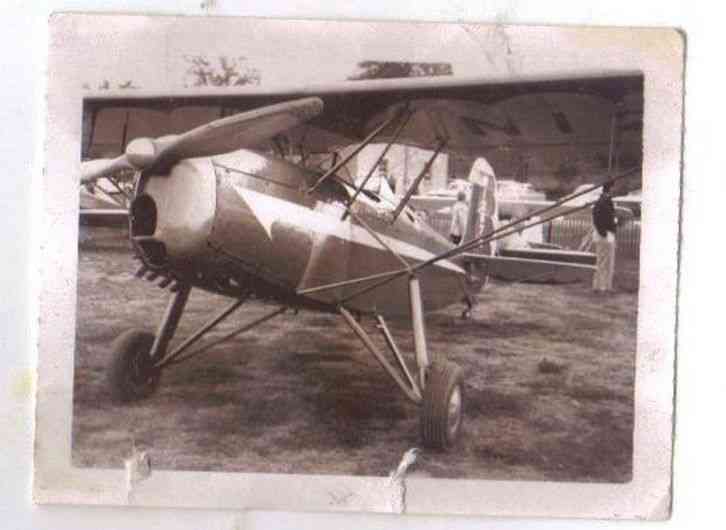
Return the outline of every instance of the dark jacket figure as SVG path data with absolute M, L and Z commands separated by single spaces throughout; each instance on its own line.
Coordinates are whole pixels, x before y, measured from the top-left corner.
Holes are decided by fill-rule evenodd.
M 614 205 L 610 195 L 608 186 L 604 186 L 603 191 L 594 206 L 592 212 L 593 220 L 593 224 L 596 230 L 601 237 L 606 237 L 608 232 L 616 233 L 616 222 Z
M 616 244 L 615 240 L 616 226 L 615 208 L 610 193 L 610 186 L 605 184 L 602 193 L 593 208 L 593 241 L 596 257 L 596 269 L 593 279 L 593 290 L 597 292 L 611 292 L 613 288 L 613 282 L 615 263 L 615 250 Z

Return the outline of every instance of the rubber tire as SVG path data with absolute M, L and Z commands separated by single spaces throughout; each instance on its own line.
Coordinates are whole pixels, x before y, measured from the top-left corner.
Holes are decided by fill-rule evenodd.
M 107 372 L 107 378 L 113 401 L 125 403 L 139 400 L 149 397 L 155 392 L 159 385 L 161 370 L 149 370 L 151 359 L 147 356 L 153 345 L 155 337 L 152 333 L 137 329 L 131 329 L 118 336 L 113 345 L 112 359 Z M 147 364 L 139 366 L 140 371 L 134 378 L 135 363 L 140 361 Z
M 421 435 L 424 446 L 433 449 L 443 450 L 448 449 L 454 445 L 462 431 L 464 394 L 462 382 L 462 370 L 455 364 L 444 361 L 436 361 L 430 367 L 427 374 L 426 387 L 424 391 L 421 415 Z M 449 402 L 454 391 L 458 386 L 461 399 L 460 416 L 456 431 L 450 436 L 448 425 L 448 414 Z

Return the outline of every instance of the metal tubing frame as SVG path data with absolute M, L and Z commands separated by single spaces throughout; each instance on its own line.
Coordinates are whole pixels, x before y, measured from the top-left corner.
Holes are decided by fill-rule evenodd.
M 121 194 L 126 199 L 126 204 L 121 204 L 117 201 L 115 201 L 118 205 L 127 209 L 129 209 L 132 198 L 128 192 L 121 187 L 117 180 L 114 175 L 106 177 Z
M 424 166 L 419 174 L 409 188 L 406 193 L 397 206 L 393 214 L 391 222 L 395 222 L 399 215 L 406 205 L 433 163 L 447 143 L 446 140 L 441 140 L 432 155 Z
M 425 325 L 419 280 L 415 275 L 411 275 L 409 279 L 409 293 L 410 309 L 412 321 L 414 342 L 416 357 L 416 362 L 419 373 L 419 383 L 421 388 L 424 389 L 426 385 L 426 372 L 429 366 L 430 362 L 427 349 L 425 330 Z
M 151 349 L 148 356 L 153 359 L 165 356 L 166 350 L 177 328 L 187 302 L 191 289 L 190 285 L 184 283 L 174 295 L 169 302 L 161 322 L 159 326 Z
M 384 369 L 403 392 L 405 396 L 415 403 L 419 405 L 422 401 L 421 395 L 412 388 L 410 388 L 397 372 L 394 366 L 389 362 L 372 341 L 370 337 L 348 310 L 341 306 L 338 309 L 346 322 Z
M 373 130 L 353 151 L 336 163 L 317 180 L 307 191 L 307 193 L 311 193 L 317 189 L 326 179 L 335 173 L 346 164 L 362 150 L 368 145 L 387 127 L 400 115 L 396 113 Z
M 357 198 L 364 188 L 368 181 L 372 176 L 374 172 L 390 149 L 397 140 L 403 130 L 410 120 L 414 113 L 410 111 L 407 106 L 404 111 L 405 115 L 399 124 L 393 136 L 376 160 L 361 183 L 356 189 L 352 197 L 349 199 L 347 208 L 342 217 L 343 221 L 351 213 L 351 209 Z
M 333 289 L 350 285 L 355 285 L 364 282 L 378 279 L 397 274 L 400 272 L 400 268 L 395 270 L 384 272 L 337 282 L 328 284 L 324 284 L 299 290 L 296 294 L 301 295 L 305 295 Z
M 247 297 L 235 300 L 232 302 L 220 312 L 186 339 L 170 353 L 156 363 L 157 367 L 162 368 L 170 364 L 192 345 L 202 338 L 202 336 L 212 329 L 240 307 L 247 299 Z
M 358 221 L 363 228 L 380 244 L 402 263 L 405 268 L 410 271 L 411 267 L 409 263 L 399 254 L 392 249 L 380 236 L 377 232 L 370 227 L 366 222 L 351 210 L 350 215 L 357 221 Z
M 418 396 L 421 397 L 421 390 L 415 379 L 411 374 L 402 355 L 401 354 L 383 317 L 379 314 L 375 316 L 378 323 L 378 327 L 391 352 L 392 352 L 399 367 L 410 383 L 411 387 Z
M 283 306 L 257 319 L 250 323 L 244 325 L 216 340 L 214 340 L 187 354 L 188 355 L 179 356 L 165 364 L 165 366 L 178 364 L 198 355 L 211 348 L 261 324 L 288 310 L 288 306 Z

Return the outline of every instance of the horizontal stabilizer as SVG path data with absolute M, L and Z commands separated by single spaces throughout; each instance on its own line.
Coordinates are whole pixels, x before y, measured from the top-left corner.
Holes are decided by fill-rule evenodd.
M 583 282 L 591 282 L 595 268 L 593 264 L 578 262 L 578 260 L 589 261 L 591 258 L 584 258 L 586 253 L 576 252 L 527 249 L 522 252 L 542 252 L 542 258 L 546 257 L 558 259 L 558 262 L 550 259 L 535 259 L 537 255 L 531 253 L 531 257 L 499 256 L 491 256 L 480 254 L 467 253 L 463 255 L 464 262 L 474 263 L 479 270 L 485 265 L 486 274 L 499 279 L 507 281 L 539 283 L 554 283 L 559 284 Z M 574 261 L 567 262 L 568 258 Z M 560 254 L 551 254 L 555 252 Z
M 502 249 L 499 256 L 513 258 L 529 259 L 565 263 L 573 263 L 591 265 L 595 265 L 595 254 L 588 252 L 584 252 L 569 250 L 558 248 L 524 248 L 520 249 Z

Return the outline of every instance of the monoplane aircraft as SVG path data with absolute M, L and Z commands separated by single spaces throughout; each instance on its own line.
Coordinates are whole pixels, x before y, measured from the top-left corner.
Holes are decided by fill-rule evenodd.
M 573 142 L 593 150 L 608 148 L 611 118 L 623 98 L 642 95 L 642 76 L 636 73 L 599 74 L 549 79 L 518 78 L 481 80 L 429 79 L 365 81 L 292 89 L 253 88 L 231 92 L 162 94 L 122 93 L 86 98 L 85 107 L 82 183 L 130 170 L 137 175 L 129 212 L 130 239 L 141 265 L 136 275 L 173 292 L 158 331 L 130 330 L 118 337 L 108 374 L 112 393 L 121 402 L 149 397 L 159 384 L 162 371 L 293 308 L 338 313 L 406 396 L 421 407 L 421 436 L 426 447 L 449 448 L 461 432 L 463 403 L 462 373 L 437 346 L 432 354 L 426 340 L 425 313 L 461 302 L 466 314 L 486 280 L 488 258 L 481 250 L 489 243 L 529 224 L 529 217 L 467 237 L 458 248 L 427 225 L 407 204 L 425 173 L 427 166 L 397 202 L 365 189 L 378 161 L 357 182 L 341 169 L 372 141 L 413 145 L 432 150 L 432 160 L 443 151 L 485 156 L 498 144 L 556 150 Z M 232 301 L 206 324 L 172 349 L 171 343 L 193 287 L 225 295 Z M 251 297 L 280 303 L 273 312 L 193 351 L 190 347 Z M 410 318 L 415 348 L 415 369 L 411 369 L 389 330 L 386 318 Z M 392 356 L 390 361 L 366 329 L 364 317 L 373 320 Z M 116 142 L 119 156 L 99 159 L 94 155 Z M 318 167 L 311 161 L 321 153 L 331 153 L 329 164 Z M 545 222 L 551 206 L 535 213 Z

